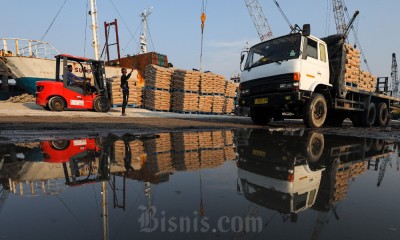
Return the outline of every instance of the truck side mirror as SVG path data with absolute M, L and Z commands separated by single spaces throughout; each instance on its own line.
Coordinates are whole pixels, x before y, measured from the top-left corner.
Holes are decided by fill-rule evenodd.
M 242 53 L 240 63 L 241 65 L 243 63 L 245 55 L 246 54 Z
M 304 36 L 308 36 L 312 33 L 311 32 L 310 24 L 304 24 L 303 26 L 302 35 Z
M 241 55 L 240 64 L 240 70 L 243 71 L 242 66 L 243 66 L 243 62 L 247 53 L 249 52 L 247 51 L 242 51 Z

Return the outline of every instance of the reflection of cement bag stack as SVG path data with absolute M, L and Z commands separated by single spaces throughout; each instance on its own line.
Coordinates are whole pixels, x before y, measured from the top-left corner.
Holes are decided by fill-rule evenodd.
M 199 134 L 196 132 L 179 132 L 175 133 L 172 133 L 172 137 L 173 149 L 175 152 L 188 151 L 197 151 L 199 147 Z
M 227 130 L 223 132 L 223 137 L 225 142 L 223 143 L 226 145 L 233 145 L 233 132 L 231 130 Z
M 133 70 L 131 77 L 128 80 L 128 85 L 130 90 L 129 92 L 128 105 L 142 106 L 142 88 L 137 86 L 138 82 L 137 74 L 138 74 L 137 70 Z M 116 77 L 112 77 L 111 86 L 111 104 L 116 105 L 122 105 L 123 101 L 123 95 L 122 90 L 120 86 L 121 83 L 120 76 Z
M 223 164 L 225 160 L 224 149 L 202 149 L 200 152 L 200 167 L 203 168 L 210 168 L 218 166 Z
M 171 138 L 170 133 L 159 133 L 158 135 L 157 133 L 157 138 L 151 139 L 149 139 L 144 142 L 144 146 L 145 150 L 148 154 L 157 153 L 171 152 L 172 148 L 171 142 Z
M 146 160 L 146 155 L 144 151 L 143 142 L 139 140 L 135 140 L 128 143 L 130 147 L 131 155 L 131 166 L 132 166 L 134 170 L 140 170 L 144 164 Z M 124 164 L 126 156 L 126 148 L 124 143 L 125 142 L 121 140 L 114 142 L 114 146 L 115 152 L 114 151 L 115 160 L 116 164 L 124 169 L 125 165 Z
M 224 147 L 224 143 L 223 132 L 221 131 L 213 131 L 212 134 L 212 140 L 213 148 L 220 148 Z
M 349 168 L 348 168 L 341 171 L 338 171 L 336 174 L 335 184 L 334 191 L 333 200 L 334 202 L 338 202 L 346 198 L 349 187 L 350 174 L 351 172 Z M 338 169 L 343 169 L 344 165 L 339 165 Z
M 184 152 L 178 152 L 174 153 L 174 161 L 173 159 L 175 169 L 178 171 L 191 170 L 195 170 L 200 168 L 199 152 L 197 151 L 188 151 Z
M 212 135 L 212 133 L 208 131 L 206 132 L 199 132 L 199 148 L 202 149 L 213 148 Z
M 362 174 L 366 173 L 367 167 L 366 161 L 362 161 L 364 162 L 353 163 L 350 168 L 351 172 L 350 177 L 354 178 Z
M 148 154 L 147 158 L 147 162 L 152 165 L 152 169 L 153 174 L 171 173 L 175 171 L 173 165 L 171 152 L 166 152 L 164 153 L 160 153 Z
M 224 148 L 225 160 L 228 161 L 234 160 L 236 159 L 236 155 L 235 150 L 233 144 L 233 132 L 230 130 L 228 130 L 223 132 L 224 144 L 225 145 Z

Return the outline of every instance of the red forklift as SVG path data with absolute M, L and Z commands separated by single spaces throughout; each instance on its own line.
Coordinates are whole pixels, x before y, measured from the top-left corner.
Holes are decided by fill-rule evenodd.
M 62 111 L 66 108 L 73 109 L 93 109 L 98 112 L 108 112 L 111 107 L 106 82 L 104 62 L 81 57 L 78 57 L 66 54 L 61 54 L 56 56 L 56 72 L 55 81 L 38 81 L 36 84 L 36 104 L 43 107 L 47 110 L 56 111 Z M 83 82 L 82 86 L 70 86 L 67 75 L 68 73 L 67 65 L 73 65 L 74 71 L 82 73 L 82 78 Z M 91 73 L 93 85 L 91 83 L 91 79 L 86 76 L 86 75 Z

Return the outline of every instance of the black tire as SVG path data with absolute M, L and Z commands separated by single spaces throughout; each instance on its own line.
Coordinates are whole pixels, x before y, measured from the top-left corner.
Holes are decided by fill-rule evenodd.
M 47 105 L 43 107 L 45 110 L 51 111 L 52 109 L 51 110 L 48 103 Z
M 371 150 L 374 151 L 378 151 L 378 152 L 382 150 L 385 144 L 385 141 L 382 139 L 374 139 L 372 145 Z
M 327 113 L 327 104 L 325 98 L 322 94 L 316 93 L 315 92 L 307 102 L 303 112 L 303 121 L 306 127 L 311 128 L 317 128 L 322 127 L 326 119 Z
M 104 148 L 104 144 L 105 140 L 103 137 L 99 137 L 95 139 L 95 143 L 98 148 L 102 149 Z
M 374 124 L 376 115 L 376 108 L 374 103 L 372 101 L 367 107 L 362 114 L 361 123 L 362 126 L 365 127 L 370 127 Z
M 311 163 L 315 163 L 319 161 L 321 158 L 323 154 L 324 150 L 324 135 L 320 133 L 314 132 L 310 132 L 312 133 L 309 133 L 305 142 L 305 155 L 307 159 L 307 161 Z
M 48 104 L 50 109 L 53 111 L 62 111 L 64 110 L 66 106 L 66 102 L 65 101 L 62 97 L 56 96 L 55 96 L 50 99 Z
M 51 141 L 51 144 L 54 149 L 59 150 L 64 150 L 68 148 L 70 144 L 70 141 L 66 140 L 53 140 L 55 141 Z
M 374 126 L 378 126 L 385 127 L 387 126 L 390 120 L 388 107 L 386 103 L 379 103 L 377 106 L 375 122 L 374 121 Z
M 262 108 L 250 108 L 250 115 L 253 123 L 257 125 L 264 125 L 268 124 L 271 120 L 272 117 L 268 114 L 266 109 Z
M 108 112 L 110 109 L 110 103 L 108 99 L 104 96 L 99 96 L 94 100 L 93 107 L 97 112 Z

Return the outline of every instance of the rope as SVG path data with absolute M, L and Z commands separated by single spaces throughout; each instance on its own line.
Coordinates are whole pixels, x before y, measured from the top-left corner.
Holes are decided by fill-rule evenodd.
M 110 1 L 112 4 L 115 10 L 121 19 L 130 34 L 132 38 L 133 40 L 134 38 L 134 36 L 131 31 L 124 19 L 119 12 L 114 3 L 113 0 L 110 0 Z M 139 44 L 135 39 L 136 44 L 138 44 L 139 46 Z
M 85 31 L 84 36 L 85 34 L 84 41 L 84 57 L 86 57 L 86 51 L 87 35 L 87 31 L 88 15 L 88 4 L 89 0 L 87 0 L 86 3 L 86 7 L 85 14 L 86 18 L 85 27 Z
M 54 23 L 59 14 L 65 5 L 67 1 L 67 0 L 64 1 L 64 2 L 58 11 L 56 15 L 52 21 L 50 25 L 47 29 L 45 33 L 40 40 L 40 41 L 44 41 L 43 40 L 47 34 Z
M 148 22 L 147 23 L 147 27 L 148 31 L 147 31 L 150 38 L 150 41 L 154 52 L 155 51 L 156 52 L 152 39 L 150 28 Z

